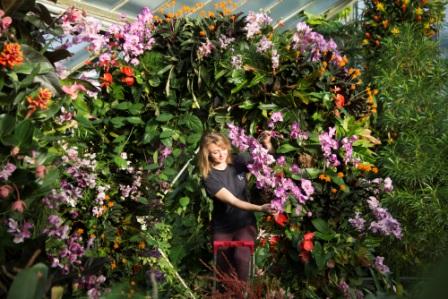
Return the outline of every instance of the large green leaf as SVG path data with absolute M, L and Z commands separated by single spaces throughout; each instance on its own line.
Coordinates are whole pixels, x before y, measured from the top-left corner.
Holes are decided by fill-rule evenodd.
M 185 120 L 187 127 L 191 129 L 196 132 L 200 132 L 199 133 L 203 132 L 203 126 L 202 122 L 199 118 L 199 117 L 195 115 L 190 113 L 190 114 L 185 115 Z
M 326 234 L 332 233 L 331 232 L 331 230 L 328 225 L 326 221 L 320 218 L 316 218 L 312 220 L 312 222 L 313 226 L 320 232 Z
M 142 142 L 143 144 L 147 144 L 151 142 L 158 134 L 158 126 L 154 124 L 147 124 L 145 128 L 145 130 Z
M 1 114 L 0 117 L 0 137 L 9 134 L 14 130 L 15 122 L 16 122 L 15 118 L 8 114 Z
M 27 145 L 31 145 L 33 135 L 34 131 L 34 126 L 30 120 L 26 119 L 17 124 L 17 125 L 14 131 L 14 139 L 16 143 L 17 146 Z

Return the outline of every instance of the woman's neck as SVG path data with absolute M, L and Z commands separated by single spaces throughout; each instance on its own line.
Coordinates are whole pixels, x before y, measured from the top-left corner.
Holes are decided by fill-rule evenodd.
M 223 163 L 214 164 L 213 163 L 212 168 L 219 170 L 223 170 L 226 169 L 227 165 L 227 163 L 225 162 L 221 162 Z

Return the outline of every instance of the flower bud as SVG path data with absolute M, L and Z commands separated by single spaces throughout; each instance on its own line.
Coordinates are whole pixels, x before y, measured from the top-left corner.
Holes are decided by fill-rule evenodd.
M 45 176 L 46 172 L 46 167 L 43 165 L 38 165 L 35 170 L 35 173 L 36 177 L 41 178 L 43 178 Z
M 12 204 L 11 209 L 12 211 L 16 211 L 20 213 L 23 213 L 26 207 L 26 203 L 23 201 L 19 199 Z
M 3 198 L 4 199 L 8 197 L 13 190 L 13 188 L 9 185 L 2 185 L 4 186 L 0 186 L 0 198 Z

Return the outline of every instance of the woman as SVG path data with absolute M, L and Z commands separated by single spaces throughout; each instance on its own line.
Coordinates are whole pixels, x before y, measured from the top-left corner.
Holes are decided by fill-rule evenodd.
M 214 200 L 214 207 L 212 216 L 213 236 L 213 241 L 235 241 L 242 240 L 246 241 L 250 240 L 254 241 L 256 237 L 256 222 L 253 212 L 272 212 L 270 204 L 256 205 L 249 202 L 247 183 L 246 178 L 247 167 L 246 166 L 249 161 L 249 157 L 242 154 L 231 156 L 231 144 L 227 137 L 219 133 L 208 133 L 202 137 L 198 159 L 199 168 L 207 194 Z M 235 270 L 240 280 L 247 281 L 249 273 L 249 262 L 251 257 L 249 248 L 238 247 L 232 249 L 222 250 L 222 254 L 218 255 L 218 268 L 224 273 L 228 273 L 231 267 Z M 265 135 L 262 142 L 266 148 L 271 148 L 269 135 Z

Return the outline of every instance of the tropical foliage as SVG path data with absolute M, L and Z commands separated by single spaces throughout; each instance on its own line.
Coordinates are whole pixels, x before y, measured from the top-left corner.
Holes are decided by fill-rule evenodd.
M 253 159 L 251 169 L 255 200 L 272 202 L 278 213 L 258 219 L 260 233 L 257 246 L 257 280 L 267 296 L 294 296 L 300 298 L 351 297 L 398 290 L 379 251 L 385 240 L 393 244 L 403 237 L 400 224 L 381 204 L 382 195 L 393 190 L 391 178 L 381 177 L 374 151 L 379 142 L 370 129 L 370 117 L 377 112 L 376 96 L 378 91 L 361 80 L 361 71 L 342 54 L 335 42 L 299 22 L 293 31 L 274 31 L 269 16 L 262 13 L 243 15 L 213 14 L 206 18 L 155 17 L 145 8 L 135 22 L 112 26 L 106 31 L 81 11 L 71 8 L 56 20 L 37 22 L 48 15 L 44 7 L 29 0 L 26 5 L 3 8 L 0 62 L 1 68 L 1 95 L 0 136 L 2 144 L 0 171 L 1 218 L 7 225 L 0 228 L 1 293 L 15 296 L 16 292 L 46 292 L 48 287 L 71 296 L 97 298 L 108 293 L 106 288 L 116 282 L 126 282 L 118 289 L 131 295 L 149 289 L 153 297 L 179 298 L 210 295 L 211 279 L 195 280 L 211 274 L 205 265 L 211 261 L 209 221 L 213 203 L 204 195 L 194 161 L 200 138 L 206 130 L 226 131 L 237 149 L 250 152 Z M 88 42 L 93 58 L 74 75 L 62 79 L 57 77 L 52 63 L 67 54 L 63 48 L 51 48 L 40 33 L 50 28 L 55 40 L 63 33 L 65 46 L 81 42 Z M 18 273 L 17 279 L 37 278 L 36 272 L 45 273 L 46 283 L 36 282 L 34 288 L 20 290 L 20 283 L 12 283 L 12 273 L 19 268 L 28 268 Z M 272 156 L 262 149 L 257 140 L 259 133 L 267 129 L 272 130 L 276 152 Z M 28 34 L 42 37 L 38 44 L 28 38 Z M 36 260 L 43 263 L 29 268 Z

